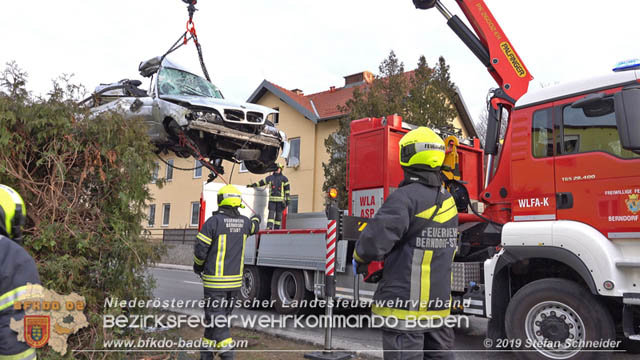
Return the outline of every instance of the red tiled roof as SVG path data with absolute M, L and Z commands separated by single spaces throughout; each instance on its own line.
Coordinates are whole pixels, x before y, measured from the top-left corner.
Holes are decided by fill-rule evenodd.
M 344 112 L 339 111 L 339 106 L 341 107 L 345 105 L 348 100 L 352 98 L 354 89 L 364 87 L 364 83 L 362 85 L 346 88 L 345 87 L 321 92 L 305 96 L 305 98 L 312 100 L 316 108 L 319 118 L 326 118 L 344 114 Z
M 291 91 L 284 88 L 274 83 L 270 82 L 269 83 L 278 89 L 283 92 L 288 96 L 294 101 L 302 106 L 312 113 L 314 113 L 313 107 L 312 106 L 309 100 L 304 96 Z
M 305 98 L 305 100 L 312 100 L 320 119 L 323 119 L 346 114 L 338 109 L 339 107 L 343 107 L 349 99 L 353 98 L 353 93 L 356 88 L 361 89 L 367 85 L 363 83 L 359 85 L 348 87 L 343 87 L 303 96 L 298 95 L 294 93 L 296 96 Z M 413 70 L 404 73 L 408 80 L 413 76 L 414 72 Z
M 249 98 L 247 102 L 255 102 L 267 91 L 280 93 L 275 95 L 286 97 L 282 100 L 287 102 L 306 117 L 316 123 L 320 120 L 324 120 L 346 114 L 339 110 L 339 107 L 343 107 L 349 99 L 353 98 L 353 93 L 356 88 L 362 89 L 367 85 L 366 83 L 354 84 L 348 87 L 334 88 L 324 91 L 308 95 L 301 95 L 293 91 L 288 90 L 274 83 L 264 80 L 263 82 Z M 455 100 L 457 110 L 465 127 L 471 136 L 478 136 L 460 93 L 456 88 L 457 97 Z M 414 77 L 415 69 L 404 73 L 405 76 L 409 82 Z
M 368 84 L 364 83 L 347 87 L 336 88 L 308 95 L 301 95 L 295 92 L 286 89 L 274 83 L 264 80 L 274 87 L 310 113 L 320 119 L 325 119 L 346 114 L 338 109 L 343 107 L 349 99 L 353 98 L 353 93 L 356 88 L 362 89 Z M 412 78 L 415 71 L 414 70 L 403 73 L 409 81 Z

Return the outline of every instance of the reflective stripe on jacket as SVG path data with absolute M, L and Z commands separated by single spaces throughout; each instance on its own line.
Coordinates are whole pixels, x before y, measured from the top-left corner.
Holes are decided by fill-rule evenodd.
M 202 275 L 204 288 L 220 290 L 227 290 L 241 288 L 244 262 L 244 251 L 247 237 L 256 233 L 259 228 L 259 223 L 239 214 L 237 209 L 223 206 L 206 221 L 196 237 L 196 243 L 194 249 L 194 261 L 196 265 L 204 265 L 204 270 Z
M 396 329 L 403 330 L 412 330 L 406 328 L 407 320 L 415 318 L 430 319 L 437 317 L 445 317 L 450 314 L 451 270 L 457 243 L 458 219 L 455 201 L 443 186 L 439 189 L 418 183 L 410 183 L 400 187 L 390 195 L 361 234 L 357 243 L 354 255 L 357 261 L 364 263 L 384 259 L 383 276 L 375 293 L 371 312 L 383 316 L 393 316 L 399 319 Z M 441 205 L 436 204 L 436 197 Z
M 284 201 L 289 201 L 290 195 L 290 185 L 287 177 L 281 174 L 276 173 L 268 176 L 264 179 L 260 180 L 257 184 L 259 186 L 263 186 L 268 185 L 269 193 L 269 201 L 281 202 Z
M 0 360 L 12 360 L 35 359 L 36 355 L 35 350 L 29 347 L 26 343 L 17 340 L 17 334 L 10 329 L 10 323 L 12 318 L 18 321 L 22 320 L 24 316 L 24 310 L 16 311 L 13 306 L 16 301 L 23 300 L 27 292 L 27 283 L 36 284 L 40 284 L 40 281 L 35 262 L 25 249 L 7 237 L 0 235 Z

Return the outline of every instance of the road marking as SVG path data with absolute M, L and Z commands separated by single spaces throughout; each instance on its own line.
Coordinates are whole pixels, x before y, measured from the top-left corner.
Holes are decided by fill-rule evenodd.
M 202 283 L 200 282 L 184 281 L 182 282 L 192 284 L 202 285 Z

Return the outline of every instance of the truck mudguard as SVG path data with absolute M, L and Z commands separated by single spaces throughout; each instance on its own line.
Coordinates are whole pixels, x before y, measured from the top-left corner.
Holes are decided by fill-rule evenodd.
M 583 280 L 593 294 L 597 295 L 597 288 L 587 267 L 577 255 L 568 250 L 563 248 L 543 246 L 510 246 L 505 248 L 496 265 L 495 273 L 498 273 L 506 266 L 522 260 L 535 258 L 555 260 L 573 269 Z
M 497 256 L 501 257 L 511 255 L 516 259 L 520 256 L 531 258 L 541 256 L 560 261 L 574 269 L 585 281 L 595 294 L 606 296 L 622 297 L 625 292 L 637 292 L 636 280 L 640 274 L 640 266 L 626 266 L 638 258 L 637 247 L 625 240 L 610 240 L 597 230 L 589 225 L 573 221 L 529 221 L 527 222 L 512 222 L 504 225 L 502 235 L 502 245 L 505 249 Z M 608 291 L 603 285 L 605 281 L 613 281 L 614 287 Z M 568 255 L 573 253 L 574 257 Z M 504 261 L 509 262 L 508 258 Z

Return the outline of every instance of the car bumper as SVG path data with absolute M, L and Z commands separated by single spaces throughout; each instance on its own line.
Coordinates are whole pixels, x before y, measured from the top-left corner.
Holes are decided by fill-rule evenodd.
M 262 134 L 258 135 L 251 134 L 238 130 L 232 129 L 223 125 L 215 124 L 204 121 L 193 120 L 189 123 L 187 128 L 190 130 L 197 130 L 206 132 L 212 134 L 235 139 L 252 143 L 264 145 L 279 148 L 282 146 L 282 140 L 271 136 Z

